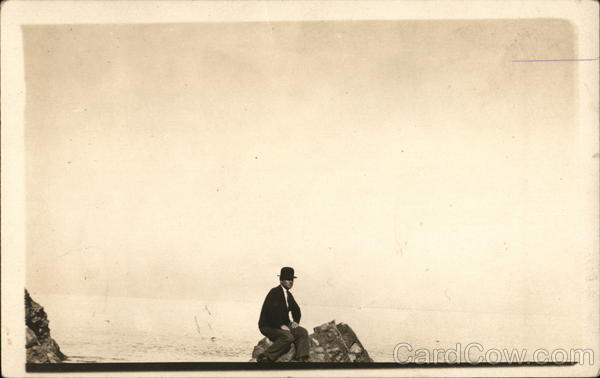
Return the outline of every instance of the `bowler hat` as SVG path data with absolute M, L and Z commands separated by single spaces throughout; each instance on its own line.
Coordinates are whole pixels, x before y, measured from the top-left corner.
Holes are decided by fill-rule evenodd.
M 291 267 L 283 267 L 281 269 L 279 277 L 280 277 L 280 280 L 292 280 L 296 278 L 297 278 L 294 274 L 294 269 Z

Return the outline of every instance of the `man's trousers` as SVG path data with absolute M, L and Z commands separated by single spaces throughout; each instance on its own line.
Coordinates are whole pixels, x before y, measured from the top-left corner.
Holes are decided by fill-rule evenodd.
M 292 343 L 295 345 L 295 359 L 300 360 L 309 356 L 309 342 L 308 333 L 305 328 L 299 326 L 295 328 L 290 327 L 290 331 L 266 327 L 261 327 L 259 331 L 274 343 L 263 353 L 271 361 L 276 361 L 278 357 L 288 352 Z

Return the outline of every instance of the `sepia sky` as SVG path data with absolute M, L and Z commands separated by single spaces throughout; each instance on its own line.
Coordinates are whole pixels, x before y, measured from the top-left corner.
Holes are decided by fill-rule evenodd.
M 583 191 L 581 171 L 576 170 L 579 140 L 575 115 L 575 62 L 519 63 L 516 59 L 558 59 L 575 57 L 575 32 L 566 21 L 541 20 L 304 22 L 104 25 L 35 25 L 23 27 L 26 85 L 27 287 L 35 293 L 261 301 L 283 265 L 295 266 L 298 278 L 294 290 L 301 303 L 342 306 L 371 306 L 444 310 L 567 314 L 580 311 L 582 299 L 573 293 L 585 284 L 585 256 L 589 255 L 591 194 Z

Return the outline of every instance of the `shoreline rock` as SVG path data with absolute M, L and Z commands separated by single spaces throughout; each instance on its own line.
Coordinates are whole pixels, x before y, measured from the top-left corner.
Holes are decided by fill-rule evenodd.
M 25 312 L 26 334 L 26 363 L 59 363 L 67 359 L 67 356 L 62 353 L 59 346 L 54 339 L 51 338 L 48 318 L 44 308 L 31 298 L 27 290 L 25 290 Z
M 314 333 L 309 335 L 310 348 L 309 353 L 309 362 L 373 362 L 368 353 L 350 326 L 344 323 L 336 324 L 334 320 L 323 324 L 314 328 Z M 253 349 L 251 362 L 256 362 L 257 356 L 266 350 L 272 343 L 268 338 L 263 337 Z M 288 362 L 292 360 L 296 349 L 292 343 L 289 351 L 278 358 L 276 362 Z

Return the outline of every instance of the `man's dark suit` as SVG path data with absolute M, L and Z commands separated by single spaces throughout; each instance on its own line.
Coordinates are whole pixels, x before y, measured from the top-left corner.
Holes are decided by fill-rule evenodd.
M 286 305 L 284 290 L 283 286 L 277 286 L 270 290 L 265 299 L 262 307 L 258 324 L 261 333 L 274 342 L 264 353 L 269 360 L 274 361 L 289 350 L 291 343 L 294 343 L 296 348 L 296 359 L 300 360 L 308 356 L 308 332 L 302 327 L 291 328 L 291 323 L 288 314 L 291 310 L 293 322 L 299 323 L 301 316 L 300 308 L 289 290 L 287 293 L 288 304 Z M 289 327 L 290 331 L 281 329 L 282 324 Z

